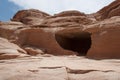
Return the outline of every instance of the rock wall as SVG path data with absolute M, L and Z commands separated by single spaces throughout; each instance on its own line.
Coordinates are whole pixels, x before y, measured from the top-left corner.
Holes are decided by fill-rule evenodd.
M 120 34 L 120 29 L 116 29 L 118 30 L 106 30 L 101 32 L 95 33 L 91 36 L 92 41 L 92 45 L 90 49 L 87 54 L 87 57 L 96 59 L 111 58 L 116 58 L 114 59 L 118 58 L 119 60 L 120 56 L 120 49 L 119 51 L 120 47 L 120 41 L 119 43 L 120 39 L 120 38 L 118 34 Z
M 45 50 L 48 54 L 61 55 L 65 55 L 76 54 L 74 52 L 65 50 L 61 48 L 58 44 L 55 39 L 54 34 L 53 34 L 49 32 L 45 32 L 44 30 L 40 29 L 27 29 L 23 30 L 20 32 L 18 38 L 19 36 L 18 43 L 22 44 L 20 45 L 22 46 L 26 46 L 27 45 L 37 47 L 41 49 L 41 48 Z
M 119 51 L 120 47 L 120 41 L 119 43 L 120 39 L 120 35 L 119 37 L 120 31 L 120 17 L 113 17 L 115 18 L 111 18 L 100 22 L 93 25 L 87 27 L 85 31 L 91 32 L 92 33 L 91 37 L 92 41 L 92 44 L 90 49 L 87 54 L 87 57 L 92 58 L 100 59 L 105 58 L 120 58 L 120 49 Z

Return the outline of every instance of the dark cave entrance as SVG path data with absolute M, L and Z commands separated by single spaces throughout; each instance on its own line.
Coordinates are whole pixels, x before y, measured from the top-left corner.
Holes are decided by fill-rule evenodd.
M 59 33 L 55 35 L 55 37 L 57 41 L 62 48 L 76 52 L 81 56 L 86 56 L 87 52 L 91 46 L 91 34 L 87 32 L 78 32 L 74 33 L 70 33 L 66 34 L 68 33 L 64 34 L 59 34 Z

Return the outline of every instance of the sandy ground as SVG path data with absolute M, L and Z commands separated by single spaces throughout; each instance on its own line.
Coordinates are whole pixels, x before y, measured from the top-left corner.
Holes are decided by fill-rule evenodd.
M 0 60 L 0 80 L 120 80 L 120 59 L 110 59 L 98 60 L 88 59 L 84 57 L 80 56 L 57 56 L 47 55 L 45 56 L 27 57 L 14 59 L 6 60 Z

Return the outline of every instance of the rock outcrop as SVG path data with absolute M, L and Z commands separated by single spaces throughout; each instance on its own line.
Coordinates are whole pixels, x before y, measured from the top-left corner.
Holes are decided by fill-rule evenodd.
M 120 31 L 120 17 L 115 17 L 108 19 L 95 24 L 87 27 L 85 31 L 87 31 L 91 33 L 92 33 L 91 38 L 92 44 L 90 49 L 87 54 L 88 57 L 93 58 L 99 59 L 106 58 L 118 58 L 119 60 L 120 56 L 120 49 L 119 51 L 120 47 L 120 41 L 119 43 L 120 39 L 120 35 L 119 37 Z
M 14 32 L 16 31 L 23 28 L 25 28 L 29 27 L 23 24 L 24 23 L 11 21 L 9 22 L 1 22 L 0 25 L 0 37 L 2 37 L 6 38 L 10 40 L 15 40 L 16 33 Z
M 120 38 L 118 34 L 120 34 L 120 17 L 113 17 L 109 19 L 107 19 L 105 20 L 91 25 L 85 26 L 87 27 L 79 28 L 80 27 L 70 28 L 63 29 L 61 30 L 56 32 L 56 36 L 55 36 L 57 41 L 60 45 L 62 47 L 65 49 L 71 50 L 79 53 L 79 55 L 87 55 L 88 58 L 100 59 L 107 58 L 118 58 L 119 60 L 120 56 L 120 49 L 119 51 L 120 47 Z
M 47 18 L 44 20 L 43 21 L 42 23 L 41 21 L 41 25 L 45 25 L 51 27 L 76 27 L 90 24 L 94 23 L 94 20 L 90 19 L 85 16 L 68 16 L 64 17 L 51 17 Z
M 85 14 L 78 11 L 66 11 L 56 14 L 52 16 L 46 13 L 42 12 L 38 10 L 31 9 L 27 10 L 22 10 L 17 13 L 16 14 L 13 18 L 12 21 L 6 22 L 1 22 L 0 20 L 0 80 L 56 80 L 120 80 L 120 67 L 119 69 L 120 63 L 120 35 L 119 37 L 120 31 L 120 0 L 115 0 L 114 2 L 95 13 L 91 14 Z M 95 60 L 97 59 L 103 59 L 101 60 Z
M 116 0 L 109 5 L 103 8 L 99 11 L 96 13 L 96 17 L 99 21 L 100 20 L 106 19 L 114 16 L 120 16 L 119 12 L 120 14 L 120 0 Z
M 73 16 L 87 16 L 83 13 L 75 10 L 70 10 L 72 11 L 64 11 L 60 13 L 53 15 L 56 17 L 65 17 L 70 16 L 68 17 Z
M 46 53 L 56 55 L 69 55 L 73 54 L 78 55 L 83 55 L 93 59 L 116 58 L 120 58 L 120 42 L 120 38 L 118 34 L 120 34 L 120 14 L 119 16 L 120 8 L 120 0 L 117 0 L 105 7 L 99 11 L 93 14 L 85 14 L 78 11 L 66 11 L 56 14 L 53 16 L 41 11 L 32 9 L 26 10 L 22 10 L 17 13 L 16 14 L 13 18 L 11 22 L 0 22 L 0 36 L 6 38 L 11 42 L 13 42 L 18 45 L 22 48 L 26 50 L 29 55 L 35 55 L 42 54 Z
M 42 21 L 43 18 L 50 16 L 50 15 L 44 12 L 38 10 L 32 9 L 28 9 L 30 10 L 24 10 L 18 11 L 14 17 L 13 17 L 12 21 L 16 21 L 21 22 L 25 24 L 30 24 L 31 25 L 35 23 L 35 21 L 39 20 L 39 22 Z M 37 22 L 36 21 L 36 23 L 37 23 Z
M 18 39 L 19 37 L 18 42 L 21 46 L 26 46 L 27 45 L 36 47 L 40 49 L 43 48 L 45 52 L 49 53 L 47 54 L 61 55 L 65 55 L 76 54 L 74 52 L 65 50 L 60 47 L 59 44 L 58 45 L 55 39 L 53 32 L 52 34 L 53 29 L 52 28 L 50 32 L 48 31 L 47 33 L 47 30 L 39 29 L 24 29 L 26 30 L 22 30 L 18 35 Z

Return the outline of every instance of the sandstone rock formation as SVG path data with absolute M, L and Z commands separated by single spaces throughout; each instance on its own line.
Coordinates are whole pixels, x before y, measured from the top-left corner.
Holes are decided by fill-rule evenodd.
M 41 53 L 41 55 L 45 53 L 46 52 L 43 48 L 43 50 L 36 47 L 30 46 L 26 46 L 24 47 L 25 51 L 27 51 L 28 54 L 33 56 L 40 55 Z
M 77 52 L 81 54 L 79 55 L 87 55 L 87 57 L 96 59 L 111 58 L 120 58 L 120 49 L 119 51 L 120 47 L 120 38 L 118 34 L 120 34 L 120 17 L 112 17 L 112 18 L 104 20 L 104 21 L 99 22 L 95 24 L 89 25 L 83 28 L 76 27 L 74 28 L 68 28 L 58 31 L 57 31 L 56 35 L 56 39 L 61 46 L 62 47 L 65 49 L 71 50 Z
M 91 14 L 85 14 L 81 12 L 77 11 L 66 11 L 56 14 L 52 16 L 48 14 L 41 11 L 32 9 L 26 10 L 22 10 L 17 13 L 16 14 L 11 21 L 7 22 L 1 22 L 0 20 L 0 80 L 120 80 L 120 59 L 120 35 L 119 37 L 120 31 L 120 0 L 115 0 L 114 2 L 95 13 Z M 100 60 L 95 60 L 97 59 L 102 59 Z
M 56 17 L 65 17 L 70 16 L 68 17 L 73 16 L 87 16 L 83 13 L 75 10 L 70 10 L 72 11 L 66 11 L 53 15 Z
M 96 17 L 98 20 L 102 20 L 108 18 L 115 16 L 120 16 L 119 12 L 120 14 L 120 0 L 116 0 L 109 5 L 103 8 L 99 11 L 96 13 Z
M 98 59 L 107 58 L 120 58 L 120 49 L 119 51 L 120 47 L 120 41 L 119 43 L 120 39 L 120 35 L 119 37 L 120 31 L 120 17 L 114 17 L 109 19 L 108 19 L 100 22 L 93 25 L 88 26 L 85 31 L 87 31 L 91 33 L 92 33 L 91 38 L 92 44 L 90 49 L 87 54 L 88 57 L 93 58 L 98 58 L 96 59 L 100 58 Z
M 81 55 L 85 55 L 84 56 L 88 53 L 87 52 L 89 49 L 91 45 L 91 34 L 88 32 L 83 31 L 83 28 L 76 27 L 74 28 L 68 28 L 57 31 L 55 34 L 56 41 L 60 44 L 59 45 L 65 49 L 71 50 L 75 52 L 78 52 L 80 56 Z
M 6 39 L 0 37 L 0 60 L 3 59 L 10 59 L 18 57 L 22 57 L 25 56 L 26 52 L 27 51 L 25 51 L 16 45 L 12 43 L 11 43 Z
M 36 22 L 33 22 L 39 20 L 40 21 L 44 18 L 48 16 L 50 16 L 50 15 L 41 11 L 33 9 L 28 9 L 30 10 L 22 10 L 16 13 L 17 14 L 13 17 L 12 21 L 17 21 L 21 22 L 25 24 L 29 24 L 32 25 L 34 23 Z
M 119 26 L 120 26 L 119 7 L 120 0 L 117 0 L 112 3 L 99 11 L 93 14 L 85 14 L 78 11 L 67 11 L 56 14 L 53 16 L 50 15 L 41 11 L 32 9 L 26 10 L 22 10 L 17 13 L 16 14 L 13 18 L 11 22 L 0 22 L 0 36 L 6 38 L 11 42 L 13 42 L 18 45 L 22 48 L 26 50 L 28 54 L 32 55 L 36 55 L 41 53 L 43 54 L 45 53 L 57 55 L 68 55 L 72 54 L 77 55 L 83 55 L 93 59 L 114 58 L 120 58 L 120 49 L 119 51 L 120 45 L 120 41 L 119 43 L 120 38 L 118 34 L 120 33 Z M 28 46 L 30 47 L 25 47 Z
M 16 33 L 14 32 L 20 29 L 28 27 L 26 26 L 20 22 L 15 22 L 11 21 L 9 22 L 1 22 L 0 25 L 0 36 L 6 38 L 10 40 L 13 39 L 14 40 Z
M 54 34 L 51 32 L 47 32 L 47 30 L 37 29 L 24 29 L 26 30 L 21 30 L 21 31 L 18 35 L 18 43 L 22 46 L 26 46 L 27 45 L 37 47 L 40 49 L 43 48 L 45 51 L 46 52 L 50 54 L 59 55 L 65 55 L 76 54 L 74 52 L 65 50 L 60 47 L 57 43 L 55 39 Z M 53 31 L 53 29 L 50 30 Z
M 73 56 L 58 56 L 44 57 L 40 56 L 38 57 L 30 57 L 18 59 L 10 60 L 4 60 L 0 61 L 0 80 L 44 80 L 42 79 L 47 80 L 97 80 L 120 80 L 120 67 L 119 69 L 120 63 L 119 65 L 120 60 L 113 59 L 109 60 L 98 60 L 100 61 L 95 60 L 87 59 L 83 57 Z
M 94 20 L 90 19 L 85 16 L 66 16 L 64 17 L 51 17 L 47 18 L 44 20 L 43 21 L 42 23 L 41 21 L 41 25 L 45 25 L 51 27 L 74 27 L 78 26 L 76 27 L 86 25 L 94 23 Z

